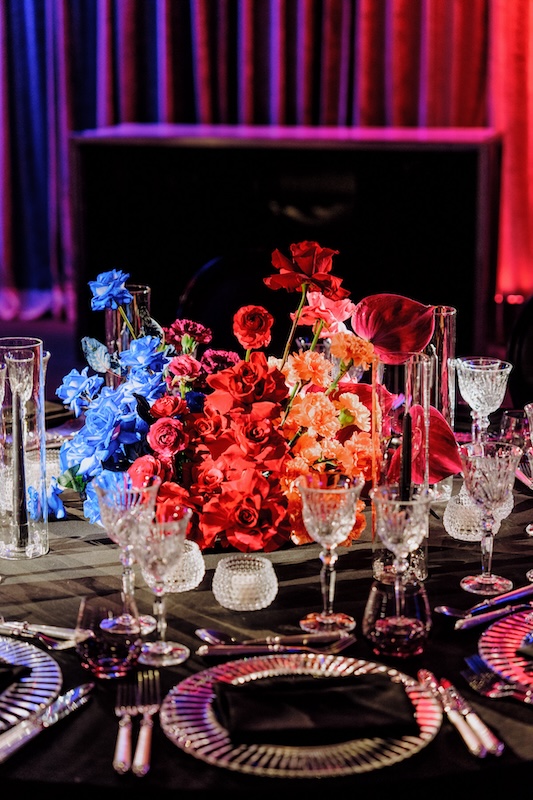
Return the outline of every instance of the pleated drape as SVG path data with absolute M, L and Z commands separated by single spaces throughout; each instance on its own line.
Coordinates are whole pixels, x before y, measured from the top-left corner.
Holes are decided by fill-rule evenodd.
M 0 288 L 51 287 L 67 293 L 73 290 L 72 227 L 68 145 L 70 132 L 128 122 L 390 127 L 497 127 L 505 134 L 498 283 L 500 293 L 533 293 L 533 216 L 531 139 L 533 50 L 533 5 L 530 0 L 75 0 L 4 0 L 0 7 L 0 171 L 3 189 L 0 198 Z

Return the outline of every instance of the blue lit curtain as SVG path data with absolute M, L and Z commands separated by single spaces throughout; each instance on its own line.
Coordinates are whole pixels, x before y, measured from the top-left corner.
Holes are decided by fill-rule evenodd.
M 501 247 L 498 280 L 501 291 L 533 292 L 532 245 L 533 228 L 531 107 L 533 4 L 528 0 L 3 0 L 0 7 L 0 168 L 2 191 L 0 198 L 0 316 L 9 317 L 24 290 L 51 292 L 53 313 L 75 314 L 68 149 L 69 132 L 127 122 L 227 123 L 307 125 L 471 127 L 497 125 L 505 132 Z

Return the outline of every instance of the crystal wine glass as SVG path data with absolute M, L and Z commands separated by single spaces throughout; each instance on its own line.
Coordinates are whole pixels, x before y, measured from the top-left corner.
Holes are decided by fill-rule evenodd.
M 471 408 L 472 426 L 472 442 L 486 440 L 489 424 L 489 415 L 499 409 L 504 399 L 512 366 L 510 362 L 488 357 L 462 357 L 454 359 L 454 363 L 457 373 L 459 389 L 462 397 Z
M 428 533 L 429 525 L 429 510 L 435 494 L 421 486 L 411 494 L 410 499 L 404 499 L 398 484 L 383 484 L 371 489 L 370 496 L 375 512 L 376 532 L 381 542 L 394 556 L 394 560 L 392 573 L 394 577 L 394 615 L 384 617 L 375 623 L 378 628 L 381 649 L 399 656 L 412 654 L 420 651 L 427 636 L 427 621 L 419 616 L 406 613 L 406 601 L 405 589 L 410 571 L 410 557 L 420 546 Z
M 481 574 L 465 576 L 460 583 L 461 587 L 467 591 L 486 596 L 496 595 L 511 590 L 513 586 L 512 581 L 492 573 L 492 562 L 494 538 L 495 510 L 505 502 L 514 487 L 515 471 L 522 456 L 522 450 L 518 446 L 499 440 L 469 442 L 458 447 L 463 469 L 464 482 L 469 496 L 481 510 L 482 537 L 481 542 Z
M 92 481 L 97 496 L 102 522 L 111 540 L 120 547 L 120 557 L 122 568 L 122 592 L 124 600 L 124 612 L 120 619 L 115 620 L 115 624 L 128 627 L 130 617 L 128 609 L 132 604 L 135 588 L 133 537 L 137 526 L 142 522 L 150 522 L 155 516 L 156 500 L 161 481 L 158 476 L 148 476 L 143 487 L 133 486 L 130 474 L 126 472 L 104 471 Z M 147 634 L 156 628 L 156 619 L 150 615 L 140 614 L 142 635 Z
M 157 640 L 148 642 L 143 645 L 138 663 L 154 667 L 164 667 L 180 664 L 190 656 L 190 650 L 185 645 L 166 639 L 167 622 L 166 617 L 165 600 L 168 589 L 168 577 L 176 568 L 184 554 L 187 529 L 192 512 L 190 508 L 182 507 L 175 509 L 174 516 L 170 521 L 154 521 L 143 523 L 139 526 L 134 536 L 134 549 L 136 558 L 141 567 L 143 575 L 150 578 L 150 586 L 154 594 L 154 611 L 157 621 Z
M 320 572 L 323 607 L 322 612 L 312 612 L 299 621 L 301 628 L 307 632 L 326 631 L 349 631 L 355 627 L 355 619 L 347 614 L 333 611 L 333 604 L 336 577 L 335 566 L 338 557 L 337 546 L 347 539 L 355 523 L 357 504 L 364 482 L 363 477 L 349 477 L 334 473 L 308 473 L 299 479 L 297 485 L 302 501 L 302 514 L 305 527 L 309 535 L 322 546 L 320 556 L 322 567 Z

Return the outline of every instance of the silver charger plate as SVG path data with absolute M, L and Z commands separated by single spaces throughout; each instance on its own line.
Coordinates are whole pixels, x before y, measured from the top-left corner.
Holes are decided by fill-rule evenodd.
M 58 664 L 50 655 L 34 645 L 8 637 L 0 636 L 0 663 L 4 663 L 27 666 L 31 668 L 31 674 L 17 681 L 0 693 L 0 731 L 4 731 L 49 705 L 57 696 L 62 684 L 62 673 Z
M 281 654 L 251 657 L 218 665 L 189 677 L 177 684 L 165 697 L 160 710 L 160 724 L 167 737 L 182 750 L 199 759 L 212 765 L 264 777 L 304 778 L 315 777 L 335 777 L 365 772 L 395 764 L 417 753 L 433 740 L 442 724 L 442 708 L 432 694 L 407 675 L 381 664 L 335 655 L 305 654 Z M 219 723 L 213 710 L 214 684 L 218 681 L 240 683 L 287 675 L 305 675 L 317 677 L 336 677 L 368 673 L 385 673 L 393 681 L 402 682 L 414 708 L 415 717 L 420 729 L 418 735 L 398 738 L 360 738 L 339 743 L 316 746 L 292 746 L 272 744 L 234 745 L 226 729 Z
M 528 642 L 530 637 L 533 642 L 533 611 L 526 610 L 508 616 L 494 623 L 482 633 L 478 642 L 478 652 L 485 663 L 497 674 L 508 681 L 517 683 L 525 688 L 533 688 L 533 661 L 522 656 L 516 654 L 517 649 L 524 643 Z

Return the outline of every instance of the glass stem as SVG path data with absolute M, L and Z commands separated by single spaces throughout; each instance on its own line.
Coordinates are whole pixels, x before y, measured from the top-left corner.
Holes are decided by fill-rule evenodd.
M 320 574 L 321 586 L 323 605 L 323 614 L 330 617 L 333 613 L 333 603 L 335 592 L 336 573 L 335 566 L 338 556 L 334 548 L 326 548 L 320 552 L 320 558 L 322 562 L 322 566 Z
M 133 567 L 133 558 L 128 548 L 123 548 L 121 553 L 122 575 L 122 591 L 126 601 L 133 599 L 135 588 L 135 575 Z
M 159 641 L 166 642 L 166 632 L 167 628 L 165 602 L 165 596 L 160 586 L 156 586 L 154 590 L 155 592 L 154 604 L 153 605 L 154 615 L 157 621 L 157 632 Z
M 395 568 L 394 590 L 395 600 L 395 604 L 396 616 L 399 617 L 403 616 L 403 588 L 402 584 L 403 578 L 403 565 L 396 561 Z
M 483 577 L 490 577 L 492 572 L 493 541 L 494 543 L 493 528 L 494 518 L 490 515 L 483 519 L 482 524 L 483 532 L 481 542 L 481 572 Z
M 486 439 L 487 431 L 490 423 L 489 418 L 484 416 L 477 412 L 472 412 L 472 423 L 471 430 L 473 442 L 480 442 Z

